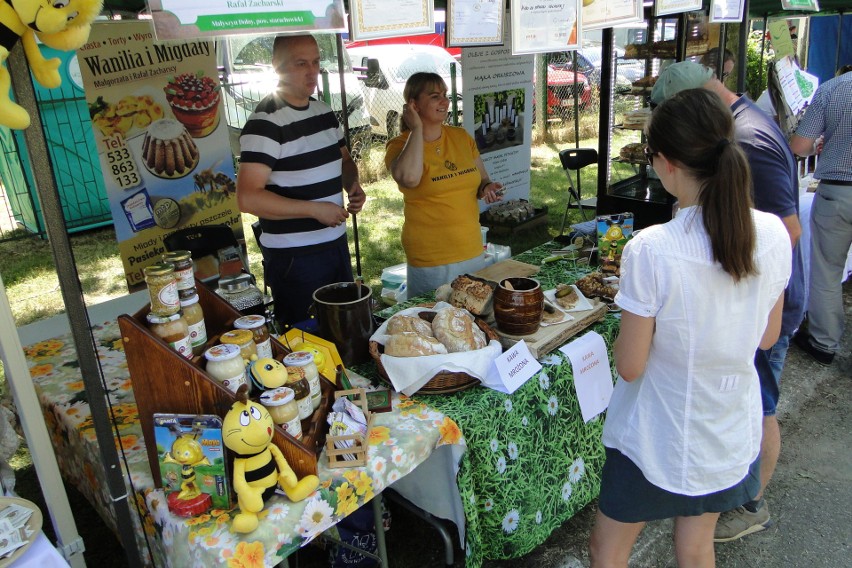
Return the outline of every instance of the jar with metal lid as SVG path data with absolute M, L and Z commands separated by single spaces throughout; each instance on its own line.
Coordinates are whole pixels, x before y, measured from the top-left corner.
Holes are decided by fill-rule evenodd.
M 173 264 L 164 262 L 158 262 L 144 268 L 143 271 L 150 296 L 151 312 L 158 316 L 170 316 L 179 312 L 180 306 Z
M 146 317 L 150 330 L 156 335 L 165 341 L 172 348 L 185 358 L 191 359 L 193 355 L 188 325 L 185 319 L 180 312 L 167 316 L 159 316 L 150 311 Z
M 178 292 L 195 288 L 194 267 L 190 251 L 182 250 L 165 252 L 162 257 L 164 261 L 174 265 L 174 271 Z
M 223 333 L 220 337 L 220 342 L 224 344 L 233 344 L 240 348 L 242 358 L 247 361 L 251 361 L 253 356 L 257 356 L 257 350 L 254 341 L 253 334 L 250 330 L 236 329 Z
M 224 387 L 235 393 L 239 387 L 247 382 L 245 363 L 240 355 L 240 349 L 236 345 L 228 344 L 220 344 L 207 349 L 204 354 L 206 361 L 206 369 L 207 373 L 220 382 Z
M 299 416 L 301 420 L 309 418 L 313 414 L 313 409 L 310 391 L 310 387 L 308 381 L 303 377 L 295 376 L 288 373 L 288 379 L 287 386 L 294 391 L 296 403 L 299 410 Z
M 247 274 L 243 274 L 236 276 L 226 276 L 219 279 L 218 287 L 215 293 L 227 301 L 236 309 L 242 313 L 261 313 L 263 309 L 263 295 L 261 291 L 251 283 L 251 276 Z
M 298 407 L 295 400 L 295 393 L 291 388 L 285 387 L 278 388 L 265 391 L 260 397 L 260 402 L 269 412 L 275 424 L 282 425 L 287 432 L 299 441 L 302 437 L 301 420 L 300 420 Z
M 197 293 L 194 293 L 185 299 L 180 300 L 183 316 L 187 323 L 189 330 L 190 341 L 192 348 L 193 354 L 199 355 L 204 351 L 204 347 L 207 341 L 207 334 L 203 311 L 199 301 Z
M 258 358 L 273 358 L 272 344 L 265 317 L 257 314 L 252 314 L 241 317 L 234 321 L 234 328 L 249 330 L 253 333 L 253 337 L 256 347 Z
M 314 357 L 313 353 L 306 351 L 296 351 L 285 356 L 283 363 L 287 367 L 288 377 L 288 381 L 292 381 L 302 378 L 308 381 L 310 390 L 312 409 L 318 408 L 321 402 L 321 388 L 318 369 L 314 361 Z

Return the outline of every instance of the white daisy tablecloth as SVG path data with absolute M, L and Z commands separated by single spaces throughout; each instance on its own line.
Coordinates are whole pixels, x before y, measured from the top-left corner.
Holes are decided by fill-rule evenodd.
M 154 565 L 176 567 L 224 565 L 235 567 L 273 565 L 369 501 L 382 490 L 410 472 L 441 445 L 454 444 L 464 447 L 465 441 L 455 422 L 426 404 L 394 394 L 392 412 L 376 414 L 369 436 L 368 463 L 365 467 L 348 469 L 329 469 L 324 453 L 319 460 L 320 488 L 303 502 L 293 503 L 284 496 L 275 494 L 266 504 L 259 528 L 247 535 L 234 534 L 230 529 L 233 510 L 212 510 L 198 517 L 186 519 L 172 515 L 168 510 L 163 492 L 154 488 L 118 326 L 114 320 L 92 326 L 117 432 L 116 445 L 124 454 L 136 500 L 138 535 L 141 550 L 150 549 L 152 558 L 146 560 Z M 115 528 L 115 519 L 110 505 L 93 425 L 72 339 L 68 334 L 29 345 L 25 349 L 31 375 L 36 386 L 63 475 L 84 493 L 108 524 Z

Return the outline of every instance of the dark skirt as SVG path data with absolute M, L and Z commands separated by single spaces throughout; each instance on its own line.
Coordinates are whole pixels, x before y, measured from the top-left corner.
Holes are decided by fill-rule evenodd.
M 606 447 L 606 460 L 602 474 L 599 508 L 607 517 L 623 523 L 634 523 L 685 516 L 696 516 L 711 512 L 724 512 L 735 508 L 751 500 L 760 490 L 760 460 L 759 456 L 750 466 L 747 475 L 737 484 L 727 489 L 705 495 L 689 496 L 673 493 L 660 488 L 649 482 L 634 462 L 617 450 Z

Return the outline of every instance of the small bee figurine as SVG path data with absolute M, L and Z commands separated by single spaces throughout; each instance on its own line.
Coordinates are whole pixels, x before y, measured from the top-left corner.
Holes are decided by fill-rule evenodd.
M 164 457 L 164 463 L 176 463 L 181 465 L 181 489 L 177 499 L 190 500 L 199 496 L 201 491 L 196 482 L 196 476 L 195 467 L 199 465 L 211 465 L 204 453 L 201 446 L 196 439 L 199 432 L 195 431 L 190 433 L 183 433 L 176 438 L 172 445 L 170 451 Z
M 222 430 L 225 447 L 234 452 L 233 487 L 237 494 L 240 511 L 233 519 L 232 527 L 235 533 L 250 533 L 259 525 L 258 514 L 263 509 L 265 501 L 274 493 L 276 486 L 280 486 L 291 501 L 302 501 L 320 485 L 316 475 L 307 475 L 299 481 L 278 447 L 271 443 L 273 435 L 273 421 L 266 408 L 248 399 L 248 385 L 242 384 L 237 391 L 236 400 L 224 418 Z

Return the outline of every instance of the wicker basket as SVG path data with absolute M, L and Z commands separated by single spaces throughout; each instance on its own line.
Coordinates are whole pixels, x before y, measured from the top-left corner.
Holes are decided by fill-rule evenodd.
M 416 394 L 446 394 L 465 390 L 478 385 L 480 380 L 465 373 L 452 371 L 441 371 L 426 383 L 418 390 Z M 392 386 L 386 371 L 381 361 L 384 346 L 375 341 L 369 341 L 369 352 L 376 364 L 381 379 Z M 492 330 L 490 326 L 480 319 L 474 318 L 475 323 L 485 334 L 488 341 L 499 340 L 499 336 Z M 423 311 L 418 314 L 422 319 L 431 322 L 437 312 L 432 311 Z M 424 307 L 433 307 L 429 305 Z

